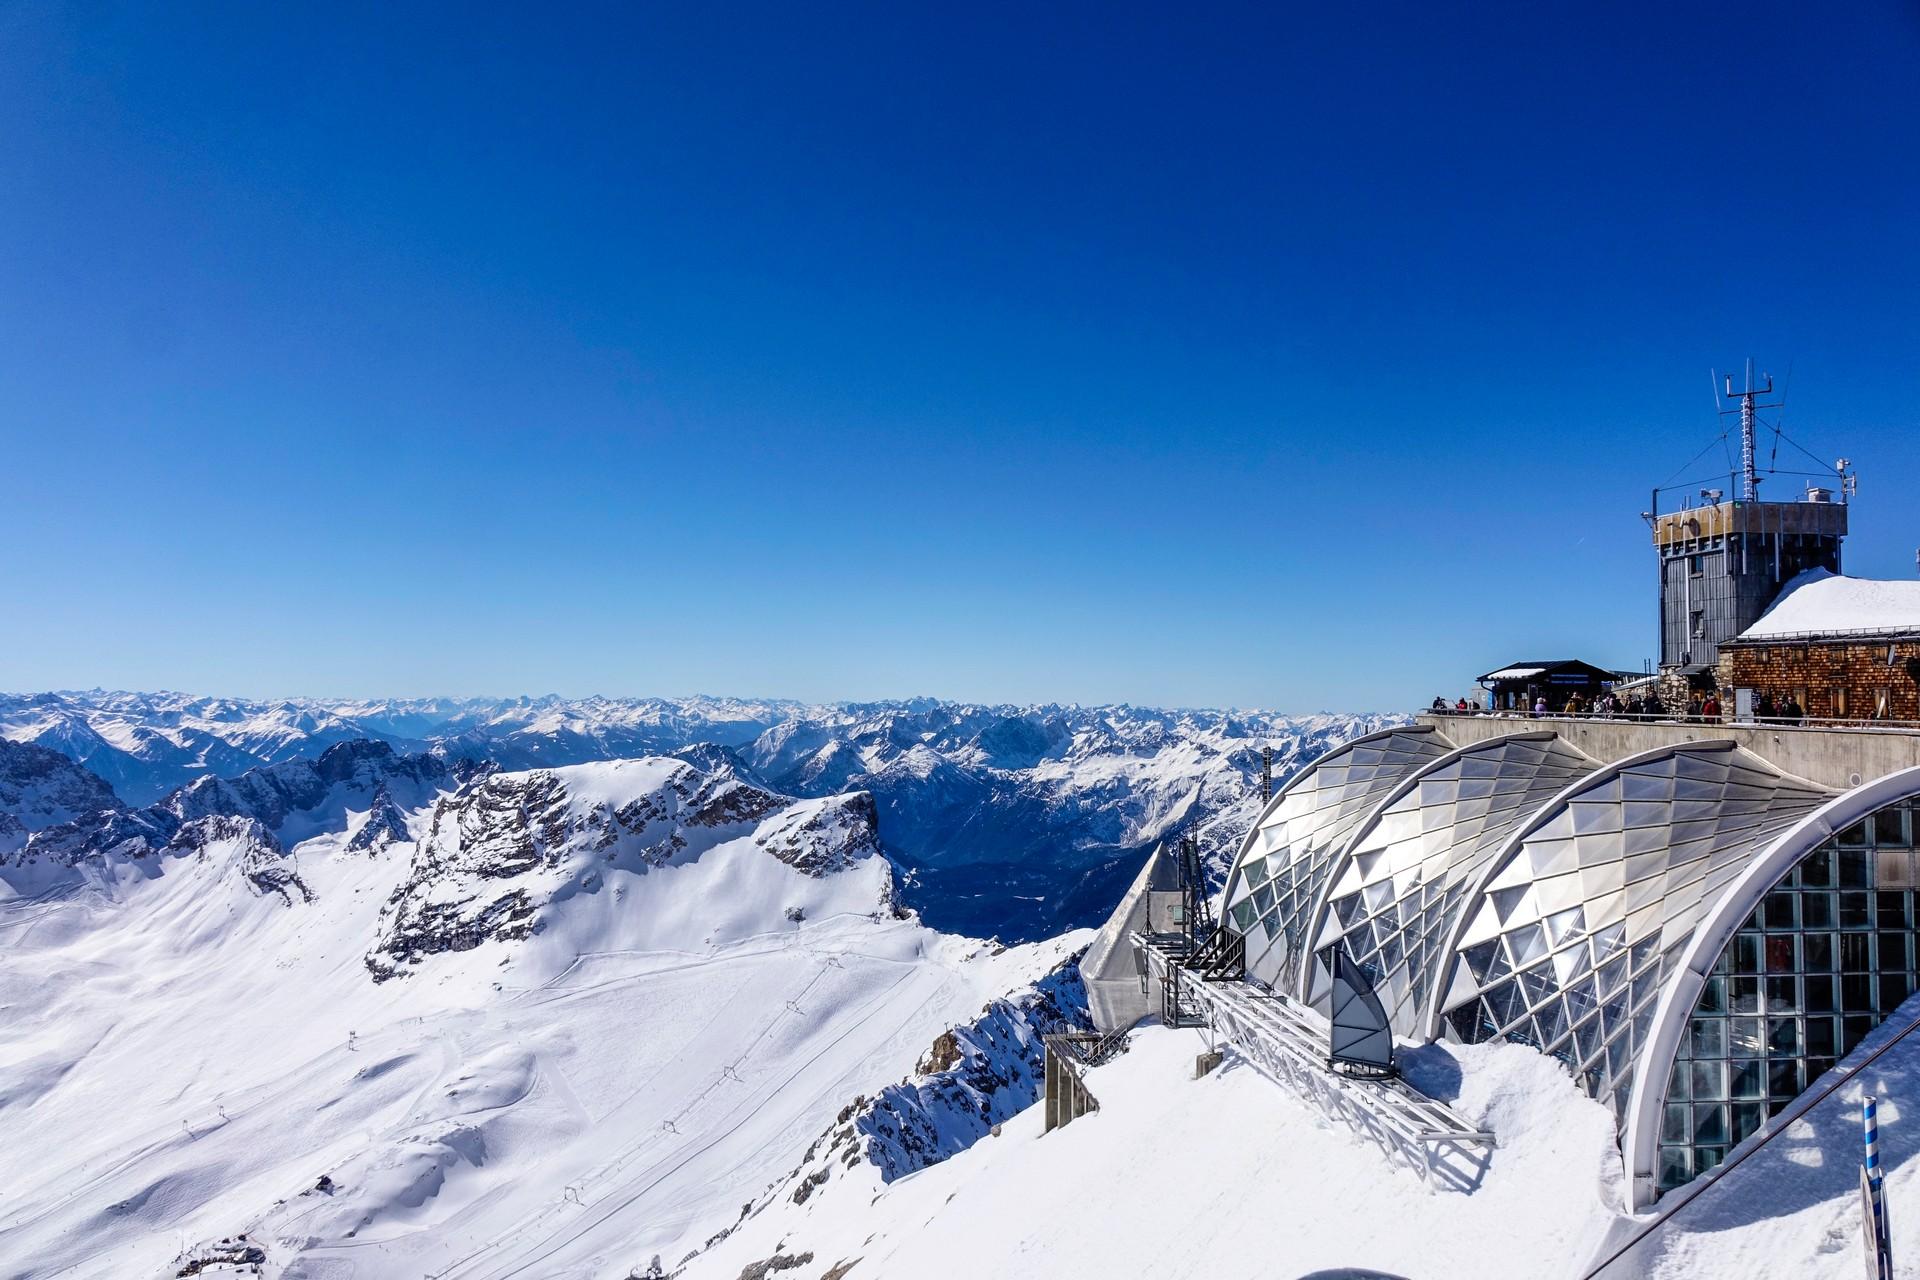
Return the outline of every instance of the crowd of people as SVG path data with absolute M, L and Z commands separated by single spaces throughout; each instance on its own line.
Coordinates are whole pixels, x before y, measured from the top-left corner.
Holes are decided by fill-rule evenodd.
M 1715 690 L 1693 690 L 1686 704 L 1670 710 L 1654 689 L 1643 693 L 1635 689 L 1624 699 L 1610 690 L 1590 699 L 1573 692 L 1562 702 L 1552 703 L 1544 693 L 1536 695 L 1529 711 L 1524 705 L 1504 711 L 1487 711 L 1463 695 L 1450 706 L 1443 697 L 1437 695 L 1429 706 L 1432 711 L 1444 714 L 1486 714 L 1529 715 L 1533 718 L 1564 717 L 1718 723 L 1724 719 L 1723 706 Z M 1763 691 L 1755 698 L 1754 717 L 1757 722 L 1800 726 L 1806 718 L 1805 710 L 1791 693 L 1778 702 L 1770 692 Z

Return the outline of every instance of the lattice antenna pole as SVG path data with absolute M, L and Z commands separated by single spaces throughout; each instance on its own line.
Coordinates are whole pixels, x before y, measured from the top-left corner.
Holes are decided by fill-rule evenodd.
M 1753 363 L 1750 358 L 1746 364 L 1744 389 L 1737 391 L 1733 388 L 1731 374 L 1726 375 L 1724 381 L 1724 398 L 1738 402 L 1737 407 L 1720 411 L 1723 415 L 1737 412 L 1740 416 L 1742 481 L 1741 500 L 1750 502 L 1757 501 L 1758 476 L 1756 458 L 1756 410 L 1760 408 L 1778 408 L 1780 403 L 1762 405 L 1758 403 L 1759 398 L 1773 393 L 1772 375 L 1763 375 L 1765 386 L 1755 387 Z

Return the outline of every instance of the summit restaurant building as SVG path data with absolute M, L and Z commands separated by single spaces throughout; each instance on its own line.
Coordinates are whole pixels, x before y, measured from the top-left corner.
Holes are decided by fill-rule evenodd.
M 1920 872 L 1920 725 L 1913 687 L 1920 678 L 1920 584 L 1867 582 L 1838 575 L 1847 508 L 1822 489 L 1795 503 L 1720 502 L 1651 519 L 1660 567 L 1660 674 L 1671 699 L 1719 687 L 1725 723 L 1639 721 L 1554 715 L 1536 716 L 1434 714 L 1339 746 L 1293 777 L 1266 805 L 1228 871 L 1219 915 L 1252 983 L 1288 1000 L 1325 1005 L 1336 955 L 1358 967 L 1400 1040 L 1522 1041 L 1560 1060 L 1585 1092 L 1611 1109 L 1637 1208 L 1719 1167 L 1737 1147 L 1787 1122 L 1817 1082 L 1888 1018 L 1920 1016 Z M 1560 678 L 1598 682 L 1610 673 L 1583 663 L 1523 662 L 1481 678 L 1516 710 Z M 1798 724 L 1753 715 L 1760 694 L 1818 710 Z

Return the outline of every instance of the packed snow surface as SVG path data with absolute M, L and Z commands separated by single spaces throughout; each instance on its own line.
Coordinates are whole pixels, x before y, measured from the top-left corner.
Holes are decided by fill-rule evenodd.
M 1147 1024 L 1136 1030 L 1127 1053 L 1086 1075 L 1100 1109 L 1043 1136 L 1041 1107 L 1031 1108 L 950 1160 L 885 1185 L 870 1165 L 838 1171 L 800 1204 L 776 1196 L 683 1273 L 691 1280 L 738 1280 L 742 1275 L 777 1274 L 785 1280 L 961 1280 L 991 1276 L 1094 1280 L 1131 1275 L 1182 1280 L 1381 1277 L 1438 1280 L 1459 1277 L 1580 1278 L 1654 1218 L 1623 1215 L 1621 1166 L 1607 1110 L 1580 1094 L 1558 1063 L 1522 1045 L 1433 1046 L 1416 1050 L 1424 1083 L 1457 1076 L 1456 1112 L 1496 1133 L 1499 1144 L 1477 1175 L 1428 1183 L 1230 1052 L 1221 1070 L 1192 1079 L 1205 1034 Z M 1604 1280 L 1745 1280 L 1765 1276 L 1851 1280 L 1863 1273 L 1857 1193 L 1861 1088 L 1879 1096 L 1897 1277 L 1920 1277 L 1920 1041 L 1914 1036 L 1657 1229 L 1604 1274 Z M 1861 1048 L 1862 1057 L 1893 1034 L 1891 1025 Z
M 1159 1278 L 1292 1277 L 1356 1267 L 1405 1276 L 1533 1277 L 1565 1273 L 1544 1264 L 1588 1255 L 1612 1220 L 1618 1166 L 1605 1109 L 1581 1096 L 1559 1066 L 1528 1048 L 1500 1045 L 1457 1049 L 1463 1072 L 1459 1110 L 1498 1129 L 1502 1146 L 1472 1190 L 1430 1186 L 1386 1161 L 1380 1149 L 1233 1056 L 1215 1073 L 1193 1081 L 1194 1057 L 1207 1046 L 1200 1032 L 1147 1025 L 1135 1031 L 1129 1051 L 1086 1077 L 1100 1109 L 1043 1137 L 1041 1108 L 1031 1108 L 949 1161 L 880 1188 L 876 1174 L 858 1169 L 837 1189 L 831 1182 L 806 1207 L 750 1221 L 685 1272 L 691 1280 L 735 1280 L 754 1259 L 813 1257 L 777 1273 L 792 1280 L 817 1280 L 851 1261 L 850 1277 L 1154 1277 Z
M 1861 631 L 1920 631 L 1920 581 L 1864 579 L 1833 574 L 1816 568 L 1802 573 L 1789 582 L 1774 605 L 1740 635 L 1742 639 L 1756 639 L 1806 633 Z
M 0 1277 L 168 1277 L 243 1236 L 273 1277 L 626 1277 L 660 1253 L 676 1260 L 734 1222 L 739 1206 L 785 1172 L 850 1099 L 902 1079 L 940 1033 L 1055 966 L 1067 942 L 1005 950 L 938 934 L 892 910 L 890 877 L 854 802 L 790 801 L 665 760 L 477 778 L 435 804 L 444 821 L 434 859 L 411 843 L 354 851 L 345 828 L 276 850 L 251 819 L 211 828 L 195 843 L 0 868 L 0 881 L 26 873 L 34 892 L 0 900 L 0 1134 Z M 376 981 L 369 958 L 390 901 L 498 884 L 523 886 L 532 917 L 523 929 L 489 932 L 472 924 L 398 976 Z M 541 795 L 545 808 L 488 809 L 500 859 L 447 861 L 448 827 L 464 813 L 516 794 Z M 265 892 L 257 878 L 269 861 L 295 869 L 303 894 Z M 628 854 L 628 835 L 643 830 L 669 853 L 655 862 Z M 416 837 L 431 824 L 423 810 L 409 819 Z

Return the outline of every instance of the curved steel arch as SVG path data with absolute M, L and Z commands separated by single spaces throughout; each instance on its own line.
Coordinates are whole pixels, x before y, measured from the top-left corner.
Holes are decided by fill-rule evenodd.
M 1291 779 L 1269 803 L 1240 846 L 1220 898 L 1220 917 L 1232 921 L 1247 938 L 1248 972 L 1285 990 L 1297 964 L 1301 915 L 1316 894 L 1328 857 L 1372 806 L 1375 797 L 1425 761 L 1452 751 L 1455 744 L 1429 726 L 1406 725 L 1363 735 L 1326 752 Z M 1351 763 L 1355 754 L 1370 746 L 1382 749 L 1379 758 L 1355 777 L 1329 781 L 1326 774 Z M 1300 814 L 1288 816 L 1288 808 L 1324 784 L 1328 795 Z M 1266 861 L 1277 856 L 1279 867 L 1270 869 Z
M 1737 744 L 1729 739 L 1711 739 L 1694 742 L 1663 745 L 1613 761 L 1576 780 L 1550 798 L 1518 826 L 1470 884 L 1463 905 L 1443 943 L 1444 967 L 1431 989 L 1427 1009 L 1421 1020 L 1422 1036 L 1435 1040 L 1443 1033 L 1444 1008 L 1453 973 L 1460 959 L 1460 941 L 1469 925 L 1470 913 L 1466 908 L 1481 897 L 1493 880 L 1508 866 L 1521 847 L 1578 795 L 1636 766 L 1661 760 L 1683 749 L 1721 751 L 1737 749 Z
M 1442 972 L 1431 989 L 1425 1032 L 1437 1037 L 1451 1020 L 1457 1033 L 1471 1039 L 1500 1036 L 1524 1041 L 1566 1062 L 1585 1091 L 1624 1117 L 1657 1005 L 1693 932 L 1756 853 L 1832 795 L 1730 742 L 1667 745 L 1599 769 L 1550 801 L 1514 834 L 1457 913 Z
M 1345 872 L 1365 850 L 1366 844 L 1400 803 L 1449 772 L 1476 758 L 1501 756 L 1518 743 L 1539 743 L 1558 748 L 1562 767 L 1553 771 L 1559 775 L 1576 766 L 1583 776 L 1602 765 L 1551 730 L 1533 730 L 1501 735 L 1456 749 L 1432 761 L 1402 779 L 1369 812 L 1337 854 L 1305 919 L 1308 947 L 1303 953 L 1296 984 L 1296 994 L 1305 1001 L 1317 998 L 1317 968 L 1311 957 L 1333 941 L 1326 936 L 1330 913 Z M 1524 806 L 1525 795 L 1540 789 L 1534 775 L 1515 774 L 1522 804 L 1508 806 L 1513 822 L 1524 822 L 1529 812 Z M 1470 881 L 1459 886 L 1451 904 L 1438 909 L 1449 936 L 1452 910 L 1470 899 Z M 1412 1020 L 1399 1018 L 1402 1002 L 1395 1000 L 1396 1033 L 1418 1035 L 1419 1002 L 1412 1006 Z M 1441 869 L 1443 875 L 1452 869 L 1462 844 L 1455 833 L 1460 824 L 1457 818 L 1450 831 L 1447 866 Z M 1488 852 L 1481 838 L 1484 828 L 1471 838 L 1469 852 Z M 1549 795 L 1578 778 L 1563 778 Z M 1340 936 L 1350 936 L 1351 930 L 1343 926 Z M 1443 950 L 1433 950 L 1435 958 L 1446 955 Z M 1543 758 L 1557 753 L 1551 749 L 1542 752 Z M 1354 952 L 1357 960 L 1367 953 Z
M 1892 804 L 1920 797 L 1920 766 L 1884 776 L 1837 795 L 1776 838 L 1724 892 L 1710 913 L 1697 927 L 1657 1005 L 1648 1041 L 1641 1054 L 1644 1069 L 1636 1073 L 1626 1114 L 1622 1146 L 1634 1209 L 1644 1208 L 1656 1199 L 1659 1119 L 1666 1097 L 1672 1065 L 1707 978 L 1738 928 L 1775 886 L 1818 846 L 1869 815 Z

